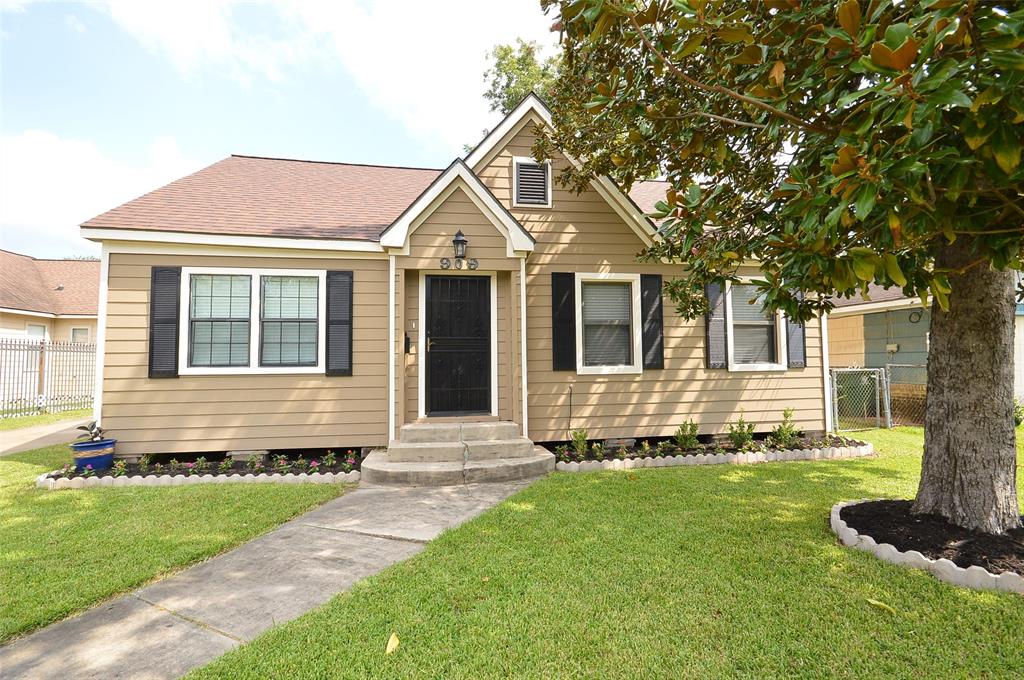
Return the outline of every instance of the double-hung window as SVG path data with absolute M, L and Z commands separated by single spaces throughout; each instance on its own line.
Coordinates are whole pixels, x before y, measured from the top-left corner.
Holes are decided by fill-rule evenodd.
M 585 374 L 618 373 L 640 373 L 642 356 L 640 320 L 640 286 L 639 275 L 627 274 L 578 274 L 576 278 L 577 292 L 577 339 L 578 373 Z
M 250 315 L 251 277 L 247 275 L 203 274 L 192 274 L 189 278 L 189 367 L 224 367 L 247 366 L 250 360 Z
M 763 305 L 763 290 L 756 285 L 745 283 L 733 283 L 728 288 L 729 294 L 727 300 L 727 322 L 729 337 L 729 368 L 741 370 L 785 370 L 783 339 L 780 333 L 779 313 L 766 310 Z
M 189 321 L 179 337 L 179 374 L 317 373 L 325 370 L 324 308 L 326 295 L 326 272 L 317 270 L 253 270 L 182 268 L 181 315 Z
M 288 276 L 263 276 L 262 281 L 262 307 L 260 365 L 265 366 L 317 366 L 319 281 L 318 277 Z

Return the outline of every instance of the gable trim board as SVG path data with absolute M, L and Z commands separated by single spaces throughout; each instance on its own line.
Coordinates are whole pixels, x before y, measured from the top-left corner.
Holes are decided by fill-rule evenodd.
M 540 441 L 565 440 L 570 426 L 588 428 L 591 438 L 670 436 L 683 420 L 696 419 L 704 435 L 724 431 L 741 409 L 765 431 L 780 420 L 785 406 L 796 407 L 798 425 L 807 430 L 823 430 L 827 420 L 823 336 L 826 323 L 806 324 L 806 366 L 770 371 L 717 371 L 704 368 L 705 330 L 701 321 L 685 321 L 657 295 L 662 279 L 676 275 L 678 265 L 637 261 L 635 255 L 654 231 L 641 213 L 643 228 L 598 180 L 578 195 L 552 183 L 551 209 L 513 208 L 511 157 L 523 155 L 533 142 L 528 123 L 541 120 L 530 108 L 528 119 L 506 121 L 484 168 L 456 160 L 427 186 L 380 235 L 380 242 L 87 228 L 82 232 L 103 242 L 100 339 L 97 415 L 118 440 L 122 454 L 254 449 L 384 446 L 400 435 L 402 425 L 425 416 L 424 281 L 428 273 L 488 275 L 491 299 L 491 417 L 519 422 L 523 433 Z M 149 283 L 152 267 L 315 273 L 353 270 L 352 375 L 330 375 L 322 366 L 304 373 L 291 368 L 270 374 L 248 369 L 220 375 L 187 374 L 164 380 L 149 379 L 143 357 L 148 348 Z M 582 276 L 628 279 L 641 299 L 632 316 L 641 344 L 630 371 L 577 371 L 577 279 Z M 573 370 L 560 371 L 553 362 L 553 281 L 559 272 L 568 279 L 571 296 Z M 459 229 L 470 236 L 468 259 L 479 255 L 479 270 L 440 269 L 439 256 L 452 256 L 450 238 Z M 571 161 L 558 156 L 550 161 L 553 174 Z M 325 328 L 328 320 L 321 311 L 318 322 Z
M 395 222 L 382 233 L 380 243 L 384 248 L 401 249 L 400 254 L 409 255 L 409 237 L 426 219 L 429 215 L 460 187 L 458 180 L 462 181 L 462 187 L 473 202 L 506 239 L 507 257 L 512 258 L 533 251 L 535 240 L 511 214 L 501 204 L 473 172 L 460 160 L 456 160 L 409 206 Z

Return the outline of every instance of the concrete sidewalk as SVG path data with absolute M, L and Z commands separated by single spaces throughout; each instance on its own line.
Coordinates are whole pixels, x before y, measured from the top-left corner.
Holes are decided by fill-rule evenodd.
M 426 543 L 446 529 L 457 526 L 526 486 L 529 482 L 425 488 L 362 487 L 328 503 L 240 547 L 169 578 L 93 608 L 79 616 L 51 625 L 0 649 L 0 675 L 7 680 L 18 678 L 121 678 L 144 679 L 176 678 L 255 637 L 273 625 L 290 620 L 321 604 L 358 581 L 421 551 Z
M 41 425 L 0 432 L 0 456 L 73 441 L 82 433 L 74 428 L 87 423 L 92 419 L 87 418 L 83 419 L 79 418 Z

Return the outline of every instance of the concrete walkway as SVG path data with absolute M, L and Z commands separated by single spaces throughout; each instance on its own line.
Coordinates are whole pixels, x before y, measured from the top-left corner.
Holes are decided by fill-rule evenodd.
M 73 441 L 81 434 L 74 428 L 89 423 L 91 418 L 66 420 L 53 423 L 0 432 L 0 456 Z
M 7 680 L 18 678 L 121 678 L 144 679 L 175 678 L 248 641 L 274 625 L 293 619 L 352 586 L 355 582 L 422 551 L 424 544 L 446 529 L 457 526 L 526 486 L 529 482 L 426 488 L 362 487 L 328 503 L 228 553 L 149 586 L 96 607 L 76 617 L 51 625 L 0 649 L 0 675 Z

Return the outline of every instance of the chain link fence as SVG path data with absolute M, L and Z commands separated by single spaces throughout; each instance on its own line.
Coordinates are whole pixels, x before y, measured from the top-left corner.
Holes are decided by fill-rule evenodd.
M 16 339 L 0 339 L 0 419 L 49 412 L 59 412 L 92 407 L 95 379 L 96 344 L 92 344 Z
M 836 431 L 845 431 L 901 425 L 923 425 L 925 412 L 926 365 L 888 364 L 883 368 L 838 368 L 830 370 L 832 396 L 833 426 Z
M 843 431 L 885 427 L 889 427 L 888 400 L 885 393 L 886 389 L 885 369 L 875 368 L 842 368 L 830 370 L 831 378 L 833 413 L 833 426 L 836 431 Z

